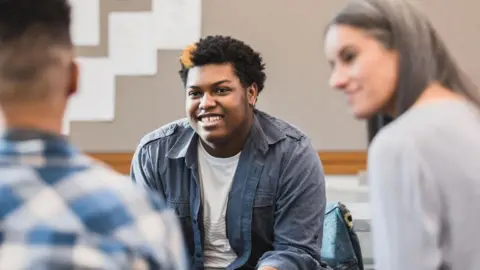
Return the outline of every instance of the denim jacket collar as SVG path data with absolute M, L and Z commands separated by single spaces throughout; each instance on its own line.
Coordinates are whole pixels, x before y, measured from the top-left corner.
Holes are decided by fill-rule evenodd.
M 198 140 L 198 136 L 195 132 L 191 126 L 188 126 L 182 133 L 173 145 L 168 151 L 166 155 L 167 158 L 174 159 L 186 158 L 186 163 L 187 167 L 191 168 L 195 165 L 196 149 L 196 145 Z

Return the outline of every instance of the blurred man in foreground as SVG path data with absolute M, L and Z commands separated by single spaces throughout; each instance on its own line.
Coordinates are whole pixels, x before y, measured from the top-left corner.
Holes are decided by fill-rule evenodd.
M 0 137 L 0 269 L 187 269 L 182 238 L 174 213 L 165 209 L 163 201 L 158 197 L 136 190 L 128 179 L 97 163 L 81 153 L 60 135 L 62 122 L 67 101 L 77 90 L 77 66 L 74 61 L 74 50 L 70 35 L 70 7 L 67 0 L 1 0 L 0 5 L 0 105 L 5 121 L 5 130 Z

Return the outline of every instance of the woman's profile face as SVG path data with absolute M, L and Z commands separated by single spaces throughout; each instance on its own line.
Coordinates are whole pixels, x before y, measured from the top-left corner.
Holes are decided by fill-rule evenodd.
M 398 57 L 395 51 L 387 49 L 378 41 L 366 32 L 360 29 L 346 25 L 331 25 L 326 34 L 324 43 L 325 53 L 327 59 L 331 65 L 332 71 L 329 82 L 332 88 L 339 90 L 345 94 L 349 107 L 356 118 L 363 119 L 368 118 L 378 112 L 391 109 L 389 105 L 396 87 L 398 70 Z

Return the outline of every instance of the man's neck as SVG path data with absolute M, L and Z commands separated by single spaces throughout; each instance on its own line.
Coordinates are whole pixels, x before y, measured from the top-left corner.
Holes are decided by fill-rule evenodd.
M 62 130 L 62 117 L 57 114 L 45 109 L 42 110 L 37 108 L 26 108 L 22 110 L 15 109 L 9 108 L 3 108 L 3 115 L 4 129 L 31 129 L 57 135 L 60 135 Z
M 211 155 L 218 158 L 226 158 L 234 156 L 240 152 L 243 148 L 244 147 L 244 143 L 240 143 L 239 141 L 231 140 L 226 141 L 228 142 L 223 142 L 219 144 L 213 144 L 207 143 L 203 141 L 201 142 L 205 150 Z
M 208 143 L 202 141 L 203 146 L 207 152 L 211 155 L 216 157 L 223 158 L 231 157 L 239 153 L 244 147 L 248 138 L 253 122 L 253 114 L 251 118 L 246 121 L 243 126 L 239 128 L 237 132 L 233 132 L 233 133 L 228 139 L 223 142 L 214 144 Z

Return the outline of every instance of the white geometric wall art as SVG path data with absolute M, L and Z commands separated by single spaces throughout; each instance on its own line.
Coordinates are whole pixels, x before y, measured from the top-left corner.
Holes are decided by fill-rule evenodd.
M 78 91 L 71 99 L 66 111 L 66 118 L 69 121 L 113 121 L 115 109 L 115 75 L 113 70 L 112 63 L 109 58 L 88 58 L 78 57 L 77 62 L 79 66 L 79 80 Z M 65 132 L 69 132 L 69 124 L 64 129 Z
M 100 43 L 100 13 L 99 0 L 69 0 L 72 8 L 72 25 L 71 29 L 73 42 L 78 46 L 98 46 Z
M 152 0 L 152 10 L 145 12 L 110 12 L 108 20 L 108 56 L 99 58 L 91 57 L 77 57 L 80 65 L 80 74 L 79 91 L 70 101 L 65 115 L 63 132 L 66 136 L 70 133 L 70 121 L 113 121 L 115 109 L 115 76 L 149 76 L 157 74 L 157 49 L 180 50 L 199 39 L 201 34 L 201 0 Z M 98 46 L 100 42 L 100 9 L 99 0 L 69 0 L 72 6 L 72 33 L 74 44 L 78 46 Z
M 69 135 L 70 133 L 70 127 L 71 123 L 69 119 L 68 120 L 68 116 L 65 116 L 63 120 L 62 127 L 62 134 L 65 135 Z M 67 107 L 68 109 L 68 104 Z
M 152 10 L 154 17 L 154 22 L 155 30 L 154 34 L 156 38 L 157 49 L 163 49 L 167 50 L 176 49 L 182 49 L 199 39 L 201 35 L 202 0 L 152 0 Z
M 109 15 L 109 58 L 112 62 L 115 69 L 115 75 L 122 75 L 131 76 L 138 75 L 155 75 L 157 72 L 157 50 L 155 45 L 154 30 L 154 24 L 152 12 L 114 12 Z
M 92 119 L 104 121 L 112 121 L 114 118 L 115 81 L 115 76 L 113 70 L 111 61 L 107 58 L 88 58 L 78 57 L 77 62 L 80 70 L 79 77 L 79 88 L 78 93 L 74 96 L 72 98 L 71 110 L 69 114 L 69 118 L 74 121 L 82 121 Z

